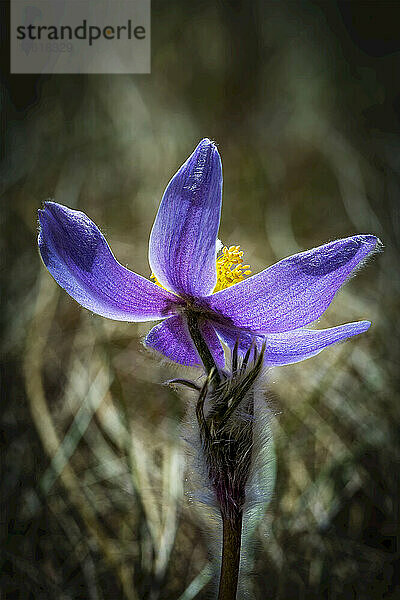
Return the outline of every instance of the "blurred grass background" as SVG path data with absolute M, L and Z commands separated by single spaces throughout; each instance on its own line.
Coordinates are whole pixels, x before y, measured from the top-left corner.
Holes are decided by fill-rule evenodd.
M 254 539 L 255 561 L 248 595 L 259 600 L 400 598 L 399 566 L 399 271 L 400 111 L 398 6 L 397 2 L 173 1 L 152 0 L 152 74 L 147 76 L 3 76 L 2 98 L 7 124 L 2 141 L 6 151 L 2 168 L 2 484 L 1 597 L 7 599 L 139 599 L 184 600 L 213 598 L 214 587 L 209 566 L 206 525 L 184 498 L 184 455 L 179 433 L 187 399 L 159 383 L 184 372 L 149 356 L 140 343 L 148 325 L 111 322 L 86 312 L 60 290 L 42 266 L 36 248 L 36 211 L 47 197 L 84 211 L 101 227 L 120 262 L 148 277 L 147 239 L 165 184 L 203 136 L 217 140 L 224 164 L 224 204 L 220 236 L 225 244 L 241 244 L 254 272 L 287 255 L 353 233 L 373 232 L 382 238 L 386 249 L 345 286 L 318 325 L 322 327 L 365 318 L 374 321 L 370 332 L 302 363 L 271 371 L 265 397 L 277 415 L 274 426 L 278 474 L 274 497 Z

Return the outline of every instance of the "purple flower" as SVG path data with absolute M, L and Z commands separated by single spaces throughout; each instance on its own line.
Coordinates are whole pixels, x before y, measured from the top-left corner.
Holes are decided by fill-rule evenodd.
M 53 202 L 46 202 L 43 210 L 39 211 L 40 230 L 38 241 L 43 261 L 55 280 L 81 305 L 97 314 L 113 319 L 133 322 L 161 320 L 147 335 L 145 344 L 178 363 L 190 366 L 202 364 L 188 331 L 187 314 L 195 315 L 202 335 L 218 367 L 225 365 L 221 339 L 231 348 L 239 338 L 239 351 L 246 352 L 253 339 L 266 341 L 265 361 L 271 365 L 282 365 L 299 361 L 315 355 L 325 347 L 368 330 L 370 321 L 355 322 L 328 329 L 316 330 L 303 328 L 322 316 L 338 290 L 354 270 L 377 247 L 378 241 L 374 235 L 358 235 L 338 240 L 284 259 L 254 276 L 244 279 L 250 272 L 242 263 L 238 247 L 225 248 L 216 265 L 222 193 L 222 170 L 220 156 L 214 143 L 205 138 L 170 181 L 165 191 L 150 235 L 149 260 L 155 282 L 130 271 L 117 262 L 100 230 L 85 214 Z

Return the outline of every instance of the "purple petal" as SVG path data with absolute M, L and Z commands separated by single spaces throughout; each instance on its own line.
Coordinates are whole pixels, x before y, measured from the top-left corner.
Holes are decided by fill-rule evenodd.
M 216 242 L 220 218 L 222 191 L 222 169 L 220 156 L 214 143 L 207 139 L 203 139 L 192 154 L 171 180 L 166 189 L 157 214 L 150 237 L 149 250 L 149 260 L 152 271 L 163 286 L 179 294 L 193 296 L 206 296 L 212 292 L 216 284 Z
M 182 316 L 175 316 L 169 318 L 153 327 L 145 339 L 144 343 L 146 347 L 152 348 L 174 362 L 187 366 L 199 366 L 202 364 L 199 356 L 189 335 L 185 321 Z M 217 365 L 222 368 L 224 365 L 224 355 L 222 347 L 214 329 L 208 322 L 203 322 L 200 327 L 204 338 L 212 354 Z
M 311 250 L 289 257 L 248 279 L 214 294 L 206 300 L 208 305 L 215 311 L 228 318 L 233 325 L 265 333 L 277 333 L 299 328 L 316 320 L 328 307 L 337 291 L 357 266 L 376 248 L 379 241 L 374 235 L 359 235 L 332 242 Z
M 285 365 L 301 361 L 317 354 L 326 347 L 351 337 L 367 331 L 371 324 L 368 320 L 341 325 L 333 328 L 318 330 L 300 329 L 278 334 L 269 334 L 265 336 L 266 343 L 265 358 L 266 365 L 274 366 Z M 250 334 L 245 333 L 225 327 L 221 329 L 218 325 L 217 329 L 221 336 L 232 349 L 238 337 L 239 339 L 239 349 L 242 354 L 246 352 L 255 337 Z M 264 338 L 259 335 L 256 338 L 258 348 L 261 348 Z
M 127 321 L 144 321 L 162 318 L 173 313 L 174 302 L 180 301 L 177 297 L 137 274 L 128 270 L 116 261 L 105 239 L 95 224 L 82 212 L 73 210 L 53 202 L 46 202 L 44 209 L 39 211 L 40 230 L 38 240 L 40 252 L 44 263 L 55 280 L 78 302 L 86 308 L 100 315 L 113 319 Z
M 298 362 L 313 356 L 320 352 L 326 347 L 338 342 L 341 342 L 350 337 L 363 333 L 368 330 L 371 324 L 369 321 L 361 321 L 346 324 L 331 328 L 318 330 L 301 329 L 279 334 L 269 334 L 267 337 L 267 344 L 265 358 L 266 363 L 272 366 L 284 365 Z

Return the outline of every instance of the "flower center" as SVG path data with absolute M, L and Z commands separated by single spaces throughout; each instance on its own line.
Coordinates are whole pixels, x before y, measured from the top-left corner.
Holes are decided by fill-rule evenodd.
M 251 274 L 250 265 L 243 264 L 243 251 L 240 250 L 240 246 L 230 246 L 229 248 L 224 246 L 216 260 L 217 278 L 217 282 L 213 292 L 214 293 L 227 288 L 243 280 L 247 276 Z M 153 272 L 150 277 L 156 285 L 163 288 L 163 287 L 154 274 Z
M 240 250 L 240 245 L 237 246 L 223 247 L 216 261 L 217 275 L 217 283 L 214 289 L 214 293 L 227 288 L 243 280 L 247 276 L 251 274 L 250 265 L 243 264 L 243 251 Z

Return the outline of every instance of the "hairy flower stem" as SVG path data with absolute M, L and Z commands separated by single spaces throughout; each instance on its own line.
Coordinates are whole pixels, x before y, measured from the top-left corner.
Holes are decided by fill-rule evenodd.
M 200 330 L 198 316 L 194 311 L 187 310 L 186 314 L 189 333 L 197 350 L 202 361 L 207 374 L 213 373 L 213 377 L 214 383 L 219 383 L 220 379 L 217 368 L 211 353 L 204 339 Z
M 218 600 L 236 600 L 239 575 L 243 513 L 246 496 L 246 488 L 251 466 L 253 439 L 254 399 L 254 386 L 262 368 L 265 350 L 265 343 L 259 352 L 255 343 L 251 345 L 243 359 L 239 362 L 238 339 L 232 352 L 232 374 L 218 371 L 212 355 L 203 337 L 199 322 L 200 317 L 195 311 L 187 310 L 186 315 L 189 333 L 203 363 L 207 377 L 199 393 L 196 409 L 196 413 L 201 441 L 208 472 L 208 479 L 212 486 L 221 514 L 223 530 L 222 559 Z M 250 359 L 253 352 L 253 360 Z
M 236 600 L 239 571 L 243 512 L 239 511 L 234 517 L 222 516 L 223 532 L 222 560 L 219 589 L 218 600 Z
M 251 462 L 252 436 L 252 423 L 250 419 L 244 423 L 240 424 L 236 431 L 231 431 L 229 427 L 224 427 L 215 434 L 211 456 L 209 450 L 209 476 L 215 490 L 221 513 L 223 530 L 222 558 L 218 600 L 236 600 L 239 573 L 242 529 L 243 510 L 246 494 L 245 490 Z M 253 411 L 253 397 L 245 408 L 247 415 L 246 419 L 251 418 Z
M 215 367 L 212 367 L 199 393 L 196 409 L 196 413 L 209 482 L 212 486 L 222 519 L 223 535 L 221 570 L 218 600 L 236 600 L 239 572 L 243 513 L 246 497 L 246 487 L 251 469 L 253 442 L 253 430 L 255 391 L 254 386 L 262 368 L 265 349 L 264 344 L 260 353 L 254 344 L 240 362 L 237 343 L 232 353 L 232 373 L 220 372 L 218 384 L 214 381 Z

